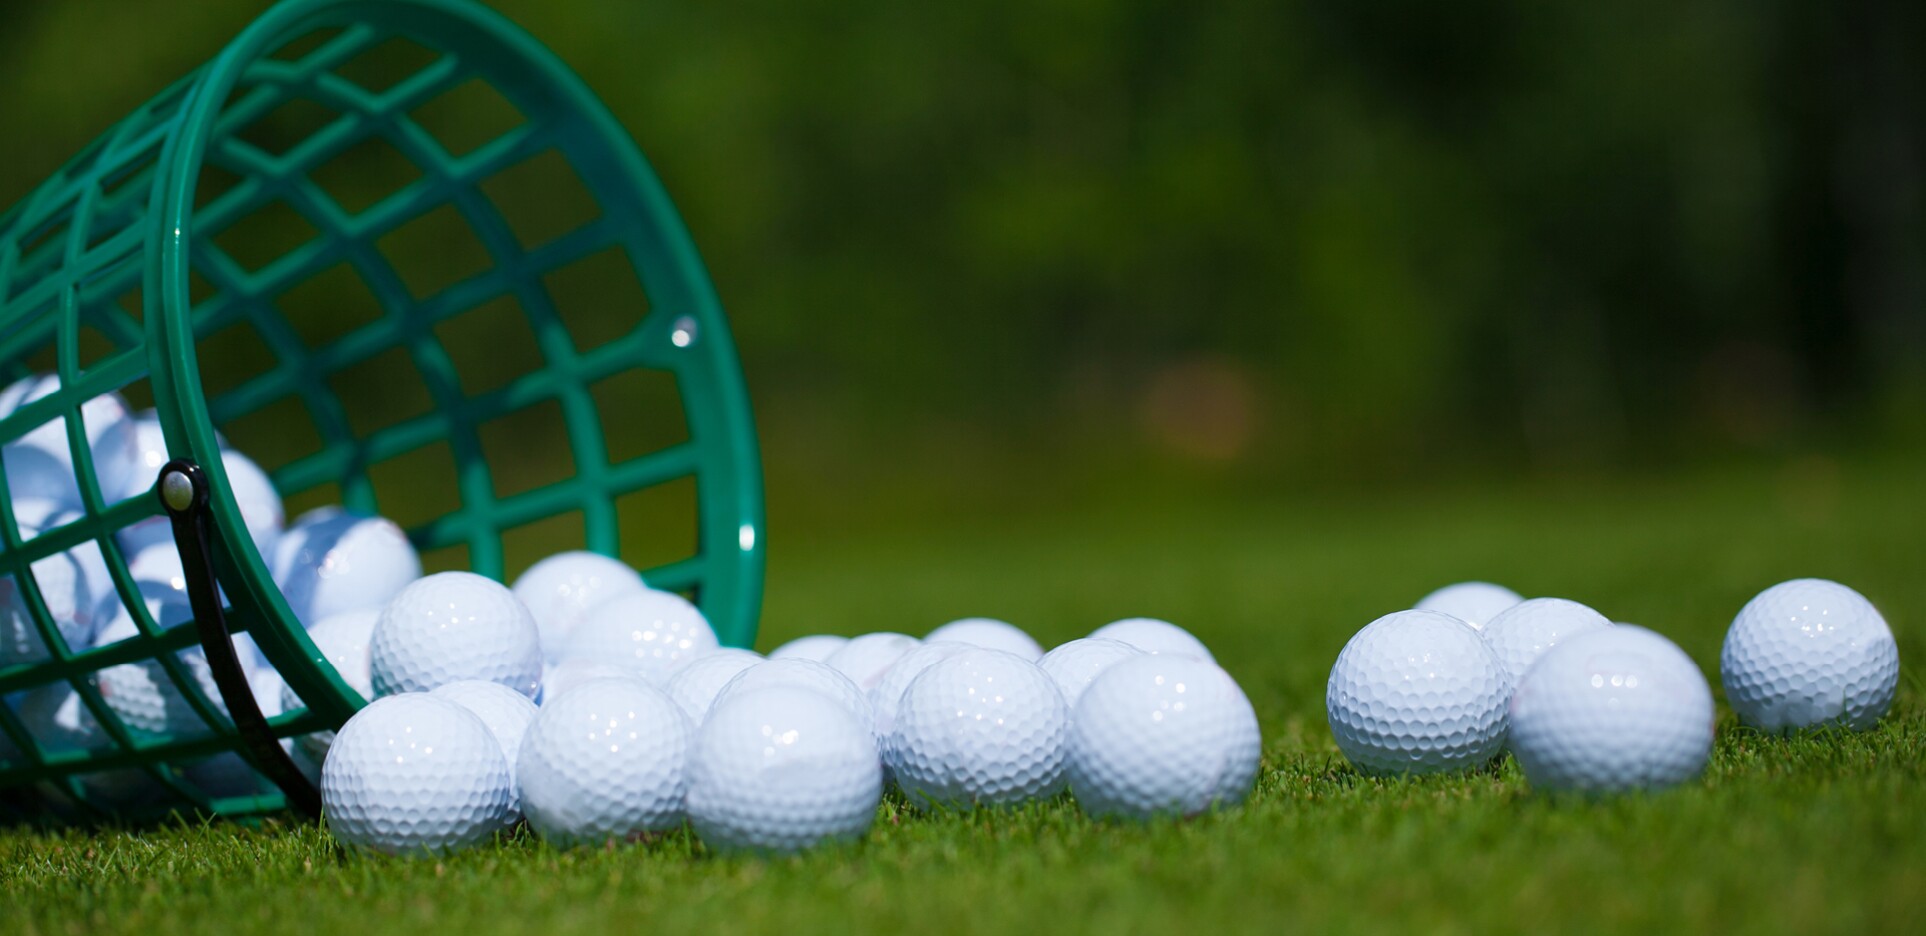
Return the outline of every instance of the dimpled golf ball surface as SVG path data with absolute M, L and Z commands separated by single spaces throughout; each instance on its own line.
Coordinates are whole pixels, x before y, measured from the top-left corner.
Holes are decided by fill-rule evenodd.
M 665 690 L 683 709 L 694 725 L 701 725 L 722 689 L 740 672 L 763 661 L 762 657 L 754 652 L 733 648 L 724 648 L 697 658 L 680 668 L 670 679 Z
M 1125 659 L 1143 655 L 1143 651 L 1124 642 L 1105 638 L 1082 638 L 1067 642 L 1053 649 L 1039 662 L 1039 666 L 1055 681 L 1067 704 L 1074 707 L 1083 693 L 1099 674 L 1112 665 Z
M 1459 619 L 1476 629 L 1481 629 L 1493 617 L 1524 600 L 1522 596 L 1508 588 L 1488 582 L 1471 581 L 1447 585 L 1428 594 L 1415 605 L 1414 609 L 1440 612 Z
M 659 686 L 665 684 L 676 668 L 719 647 L 718 639 L 699 609 L 675 593 L 645 589 L 615 596 L 596 605 L 578 622 L 561 655 L 561 660 L 589 660 L 633 669 Z
M 745 669 L 732 678 L 717 695 L 713 704 L 718 705 L 733 695 L 757 689 L 784 686 L 800 688 L 820 693 L 839 703 L 866 725 L 873 725 L 873 717 L 866 695 L 844 675 L 823 663 L 794 658 L 767 660 Z
M 834 701 L 809 690 L 777 687 L 743 693 L 716 707 L 699 731 L 692 760 L 687 805 L 690 821 L 706 846 L 721 851 L 794 852 L 823 842 L 858 838 L 871 826 L 881 794 L 881 769 L 874 741 L 867 727 Z
M 418 693 L 381 698 L 361 710 L 340 729 L 322 771 L 321 789 L 324 814 L 334 835 L 346 844 L 390 854 L 443 853 L 478 844 L 504 826 L 512 798 L 509 770 L 496 740 L 475 714 L 449 701 Z
M 550 663 L 559 662 L 567 639 L 580 621 L 595 604 L 618 595 L 641 590 L 646 587 L 641 576 L 619 560 L 591 552 L 573 551 L 547 557 L 529 568 L 514 583 L 513 590 L 537 621 L 546 658 Z
M 1819 579 L 1798 579 L 1771 586 L 1744 606 L 1730 627 L 1723 646 L 1720 669 L 1727 700 L 1743 723 L 1763 730 L 1777 732 L 1827 724 L 1841 724 L 1856 730 L 1869 730 L 1890 707 L 1897 685 L 1899 664 L 1896 643 L 1886 621 L 1868 600 L 1846 585 Z
M 519 692 L 496 683 L 474 680 L 463 680 L 437 687 L 430 695 L 459 705 L 476 715 L 489 730 L 500 746 L 509 771 L 512 795 L 508 825 L 521 819 L 519 787 L 516 777 L 516 766 L 522 741 L 528 728 L 539 712 L 535 704 Z
M 769 653 L 768 658 L 773 660 L 777 659 L 798 658 L 820 662 L 825 660 L 848 642 L 848 638 L 837 635 L 809 635 L 793 639 L 777 647 Z
M 1122 641 L 1147 653 L 1189 655 L 1208 661 L 1215 661 L 1213 656 L 1203 642 L 1183 628 L 1169 622 L 1152 618 L 1131 618 L 1113 622 L 1095 630 L 1088 636 Z
M 931 665 L 911 682 L 899 705 L 884 755 L 895 780 L 913 803 L 922 808 L 1011 805 L 1056 794 L 1063 786 L 1065 740 L 1069 729 L 1069 711 L 1053 681 L 1032 662 L 1012 654 L 980 648 L 957 653 Z
M 478 679 L 500 683 L 534 699 L 539 689 L 543 666 L 538 631 L 531 614 L 507 588 L 482 576 L 464 572 L 442 572 L 416 581 L 403 588 L 380 614 L 370 641 L 371 678 L 377 695 L 427 691 L 461 679 Z
M 1003 621 L 989 618 L 964 618 L 939 626 L 924 637 L 925 641 L 952 641 L 989 649 L 1004 651 L 1033 662 L 1041 658 L 1044 652 L 1040 644 L 1018 627 Z
M 517 770 L 523 810 L 533 828 L 545 838 L 563 845 L 599 842 L 639 832 L 671 828 L 682 820 L 693 728 L 680 707 L 660 690 L 637 678 L 614 678 L 587 681 L 544 707 L 523 739 Z
M 1436 612 L 1410 610 L 1392 613 L 1370 623 L 1347 643 L 1332 669 L 1327 686 L 1327 718 L 1336 743 L 1351 763 L 1363 772 L 1376 774 L 1441 772 L 1479 766 L 1497 755 L 1504 741 L 1512 683 L 1502 663 L 1477 632 L 1455 618 Z
M 971 645 L 949 641 L 935 641 L 921 643 L 897 660 L 867 693 L 875 735 L 880 741 L 887 738 L 894 728 L 897 711 L 904 693 L 911 682 L 931 665 L 954 654 L 971 649 Z
M 920 644 L 917 639 L 900 633 L 881 632 L 862 635 L 852 639 L 835 653 L 822 662 L 841 672 L 865 692 L 874 687 L 888 670 L 903 656 Z
M 1144 818 L 1158 814 L 1193 815 L 1213 807 L 1238 804 L 1249 794 L 1259 767 L 1261 740 L 1254 711 L 1238 684 L 1217 665 L 1190 656 L 1140 655 L 1115 662 L 1092 682 L 1075 707 L 1067 748 L 1069 785 L 1082 808 L 1093 815 Z
M 1675 785 L 1698 775 L 1708 760 L 1713 742 L 1714 708 L 1710 688 L 1691 658 L 1666 638 L 1640 627 L 1626 625 L 1577 635 L 1546 652 L 1517 685 L 1510 707 L 1509 745 L 1531 785 L 1537 789 L 1608 792 Z
M 362 610 L 334 616 L 318 623 L 307 632 L 309 639 L 342 679 L 365 700 L 375 698 L 371 676 L 369 643 L 380 611 Z M 335 733 L 329 729 L 298 736 L 294 744 L 318 763 L 323 762 Z M 303 708 L 304 704 L 292 687 L 284 684 L 281 689 L 281 704 L 284 710 Z
M 1518 603 L 1490 619 L 1479 632 L 1501 661 L 1514 685 L 1538 657 L 1561 641 L 1583 633 L 1613 627 L 1612 622 L 1598 612 L 1578 602 L 1557 598 L 1536 598 Z

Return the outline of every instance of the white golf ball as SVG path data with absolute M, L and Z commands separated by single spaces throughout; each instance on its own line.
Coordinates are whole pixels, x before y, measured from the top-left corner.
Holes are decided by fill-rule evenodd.
M 561 654 L 560 660 L 590 660 L 632 669 L 660 687 L 680 665 L 720 647 L 716 635 L 698 608 L 675 593 L 645 589 L 615 596 L 597 604 L 578 623 Z
M 1105 670 L 1117 662 L 1145 654 L 1142 650 L 1122 641 L 1106 638 L 1088 637 L 1069 641 L 1052 649 L 1038 664 L 1056 683 L 1065 700 L 1073 709 L 1088 686 Z
M 365 610 L 345 613 L 323 620 L 307 631 L 308 638 L 327 662 L 334 667 L 339 677 L 367 701 L 376 698 L 372 682 L 370 644 L 374 627 L 380 616 L 380 611 Z M 296 737 L 295 747 L 304 750 L 316 764 L 324 762 L 336 732 L 323 730 Z M 303 708 L 305 704 L 290 686 L 283 684 L 281 703 L 284 710 Z
M 505 586 L 479 575 L 463 572 L 444 572 L 426 577 L 405 586 L 383 610 L 371 635 L 370 654 L 372 683 L 377 695 L 428 691 L 452 681 L 478 678 L 508 686 L 532 699 L 538 691 L 543 668 L 538 630 L 530 614 Z
M 1585 632 L 1562 642 L 1539 658 L 1516 687 L 1510 706 L 1509 746 L 1533 788 L 1601 792 L 1669 786 L 1697 777 L 1710 756 L 1714 729 L 1714 705 L 1709 685 L 1691 659 L 1671 641 L 1644 628 L 1629 625 Z
M 885 673 L 903 656 L 920 644 L 916 638 L 897 633 L 880 632 L 862 635 L 852 639 L 823 662 L 851 679 L 858 687 L 866 692 L 877 684 Z
M 512 799 L 509 770 L 498 743 L 480 719 L 463 707 L 424 693 L 410 693 L 377 699 L 354 715 L 340 730 L 323 767 L 321 787 L 323 810 L 332 833 L 345 844 L 390 854 L 447 853 L 481 843 L 506 825 Z
M 898 659 L 882 676 L 868 692 L 867 697 L 872 714 L 873 728 L 879 743 L 883 743 L 894 729 L 898 710 L 903 694 L 914 679 L 930 666 L 954 654 L 976 648 L 968 644 L 945 640 L 921 643 Z
M 1479 632 L 1503 664 L 1514 686 L 1538 657 L 1561 641 L 1583 633 L 1613 627 L 1612 621 L 1596 611 L 1578 602 L 1557 598 L 1537 598 L 1521 602 L 1491 618 Z
M 848 642 L 848 638 L 836 635 L 808 635 L 791 640 L 777 647 L 768 654 L 768 659 L 772 660 L 796 658 L 822 662 Z
M 884 755 L 895 780 L 913 804 L 924 809 L 1014 805 L 1027 800 L 1051 797 L 1063 788 L 1065 747 L 1070 714 L 1054 682 L 1031 661 L 1001 651 L 977 648 L 950 655 L 928 667 L 910 683 L 901 700 Z
M 1152 618 L 1131 618 L 1113 622 L 1095 630 L 1088 636 L 1122 641 L 1147 653 L 1188 655 L 1213 663 L 1214 657 L 1202 641 L 1183 628 L 1169 622 Z
M 72 650 L 83 650 L 91 646 L 99 624 L 95 617 L 104 595 L 96 595 L 78 556 L 69 552 L 50 555 L 31 564 L 30 571 L 46 608 L 64 643 Z M 27 596 L 13 576 L 0 575 L 0 666 L 39 662 L 49 658 L 51 653 L 36 623 Z M 38 531 L 21 528 L 23 538 L 38 535 Z
M 419 557 L 399 526 L 384 518 L 358 515 L 327 506 L 302 515 L 277 539 L 271 570 L 291 610 L 305 627 L 344 612 L 382 607 L 422 574 Z
M 681 708 L 663 692 L 636 678 L 615 678 L 588 681 L 543 707 L 523 740 L 518 766 L 523 810 L 536 832 L 559 845 L 596 843 L 645 831 L 668 829 L 682 822 L 693 729 Z
M 1747 603 L 1734 620 L 1724 641 L 1720 669 L 1727 700 L 1743 723 L 1768 732 L 1779 732 L 1827 724 L 1840 724 L 1855 730 L 1870 730 L 1890 707 L 1897 687 L 1899 662 L 1896 642 L 1884 618 L 1865 597 L 1845 585 L 1821 579 L 1798 579 L 1771 586 Z
M 762 688 L 793 687 L 818 692 L 841 704 L 866 726 L 873 725 L 873 717 L 866 694 L 844 675 L 823 663 L 795 658 L 765 660 L 743 670 L 732 678 L 716 696 L 712 705 L 719 705 L 734 694 Z
M 1144 819 L 1157 814 L 1192 816 L 1214 807 L 1240 804 L 1250 792 L 1260 767 L 1261 741 L 1256 715 L 1237 682 L 1213 663 L 1181 654 L 1151 654 L 1122 659 L 1102 671 L 1075 706 L 1068 744 L 1068 782 L 1082 809 L 1094 815 Z
M 563 649 L 580 620 L 600 601 L 646 588 L 642 576 L 617 559 L 586 551 L 572 551 L 549 556 L 536 563 L 519 576 L 513 586 L 514 593 L 530 609 L 540 629 L 545 658 L 551 663 L 560 662 Z
M 1506 587 L 1482 581 L 1469 581 L 1447 585 L 1428 594 L 1415 605 L 1414 609 L 1440 612 L 1455 617 L 1476 629 L 1481 629 L 1492 617 L 1525 600 L 1522 596 Z
M 1456 618 L 1436 612 L 1408 610 L 1378 618 L 1351 638 L 1332 668 L 1327 688 L 1327 719 L 1339 749 L 1359 771 L 1373 774 L 1432 773 L 1480 766 L 1495 757 L 1503 747 L 1507 725 L 1507 707 L 1512 684 L 1503 664 L 1477 632 Z
M 152 659 L 102 668 L 94 678 L 103 701 L 130 727 L 143 732 L 193 737 L 207 734 L 211 729 L 161 663 Z M 149 548 L 128 560 L 128 571 L 142 597 L 146 612 L 162 630 L 190 622 L 193 614 L 179 557 L 171 543 Z M 200 645 L 196 644 L 176 652 L 175 658 L 214 710 L 226 714 L 225 705 Z M 114 603 L 117 614 L 96 636 L 96 644 L 103 647 L 141 633 L 130 611 Z M 238 640 L 240 663 L 250 672 L 261 662 Z
M 721 852 L 791 853 L 825 842 L 859 839 L 873 822 L 881 792 L 881 770 L 876 747 L 868 728 L 833 700 L 811 691 L 794 688 L 768 688 L 736 695 L 715 708 L 698 733 L 691 764 L 687 809 L 691 824 L 707 846 Z
M 577 659 L 544 666 L 542 688 L 537 698 L 538 705 L 545 706 L 578 686 L 594 680 L 610 678 L 622 678 L 641 679 L 648 683 L 647 678 L 630 668 L 584 659 Z
M 519 787 L 516 775 L 516 766 L 524 736 L 539 712 L 531 700 L 515 690 L 497 683 L 475 680 L 462 680 L 440 686 L 430 692 L 431 696 L 455 703 L 475 714 L 484 724 L 498 743 L 508 766 L 511 791 L 511 806 L 507 824 L 511 825 L 521 818 Z
M 41 424 L 0 448 L 10 495 L 16 498 L 45 498 L 77 507 L 81 504 L 75 464 L 68 439 L 66 419 L 57 417 Z M 126 489 L 137 462 L 135 425 L 128 407 L 117 393 L 107 393 L 87 400 L 80 405 L 80 416 L 100 491 L 105 501 L 115 501 Z M 21 379 L 0 393 L 0 419 L 61 389 L 60 377 L 49 374 Z
M 989 618 L 966 618 L 949 622 L 934 629 L 924 637 L 925 641 L 952 641 L 979 647 L 1004 651 L 1033 662 L 1041 658 L 1044 652 L 1042 646 L 1020 628 L 1003 621 Z
M 683 709 L 695 726 L 702 725 L 716 698 L 729 681 L 745 669 L 763 662 L 764 658 L 754 652 L 735 648 L 723 648 L 694 659 L 677 670 L 664 689 Z

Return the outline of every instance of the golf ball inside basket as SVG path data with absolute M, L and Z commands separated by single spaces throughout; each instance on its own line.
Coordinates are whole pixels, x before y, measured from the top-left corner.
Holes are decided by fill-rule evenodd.
M 1497 755 L 1505 740 L 1511 680 L 1501 661 L 1475 630 L 1454 617 L 1435 612 L 1411 610 L 1395 612 L 1375 620 L 1351 638 L 1333 666 L 1327 686 L 1327 716 L 1336 744 L 1354 766 L 1364 773 L 1431 773 L 1479 766 Z
M 1578 634 L 1613 627 L 1612 622 L 1596 611 L 1578 602 L 1557 598 L 1536 598 L 1519 603 L 1490 619 L 1480 631 L 1483 638 L 1498 656 L 1514 685 L 1537 658 L 1560 641 Z
M 75 465 L 68 439 L 66 420 L 57 415 L 0 448 L 0 463 L 4 463 L 9 492 L 13 498 L 42 498 L 77 507 L 81 504 Z M 127 489 L 137 464 L 136 429 L 131 412 L 119 394 L 107 393 L 81 402 L 80 417 L 102 497 L 111 503 Z M 59 376 L 50 374 L 21 379 L 0 392 L 0 418 L 58 391 L 61 385 Z
M 595 604 L 616 596 L 646 588 L 640 575 L 619 560 L 593 552 L 573 551 L 549 556 L 529 568 L 514 583 L 513 592 L 529 609 L 538 625 L 546 659 L 552 663 L 560 661 L 563 648 L 576 626 Z
M 600 842 L 645 831 L 671 828 L 682 821 L 693 729 L 684 711 L 662 691 L 635 677 L 598 679 L 580 685 L 544 706 L 524 737 L 517 767 L 523 810 L 534 829 L 545 838 L 562 845 Z
M 1603 792 L 1674 785 L 1696 776 L 1708 761 L 1713 740 L 1714 708 L 1710 687 L 1692 660 L 1670 640 L 1644 628 L 1628 625 L 1581 633 L 1548 650 L 1528 671 L 1514 692 L 1510 708 L 1509 746 L 1533 788 Z
M 1089 637 L 1118 640 L 1148 653 L 1190 655 L 1206 661 L 1214 661 L 1214 657 L 1202 641 L 1180 626 L 1155 618 L 1131 618 L 1112 622 L 1092 632 Z
M 375 698 L 372 682 L 369 646 L 379 611 L 364 610 L 337 615 L 318 623 L 306 633 L 314 646 L 335 669 L 340 678 L 358 693 L 364 701 Z M 295 747 L 302 749 L 315 763 L 323 763 L 335 733 L 325 729 L 297 737 Z M 292 687 L 284 684 L 281 690 L 284 711 L 305 707 Z
M 1163 654 L 1125 658 L 1102 670 L 1075 706 L 1068 746 L 1068 780 L 1081 807 L 1092 814 L 1145 818 L 1156 814 L 1193 815 L 1215 806 L 1240 803 L 1251 789 L 1259 768 L 1261 741 L 1255 713 L 1236 681 L 1215 664 L 1187 656 Z
M 401 590 L 381 613 L 372 633 L 370 648 L 372 684 L 377 695 L 428 691 L 452 681 L 480 678 L 510 687 L 533 699 L 540 688 L 542 661 L 538 630 L 529 612 L 507 588 L 483 576 L 465 572 L 443 572 L 417 580 Z
M 776 687 L 738 694 L 715 708 L 698 733 L 691 766 L 687 805 L 690 821 L 706 845 L 719 851 L 792 852 L 826 841 L 860 838 L 873 820 L 881 792 L 881 770 L 875 743 L 867 727 L 833 700 L 805 689 Z
M 1870 729 L 1892 704 L 1898 680 L 1898 650 L 1890 628 L 1875 607 L 1857 591 L 1835 582 L 1817 579 L 1798 579 L 1771 586 L 1744 606 L 1729 629 L 1721 656 L 1721 676 L 1728 702 L 1744 724 L 1775 732 L 1836 723 L 1858 730 Z
M 615 596 L 596 605 L 578 622 L 560 656 L 560 661 L 587 660 L 632 669 L 658 686 L 665 684 L 675 669 L 698 656 L 715 650 L 720 643 L 701 611 L 681 596 L 668 592 L 644 589 Z
M 1026 800 L 1053 796 L 1063 787 L 1064 749 L 1070 714 L 1055 683 L 1034 663 L 1006 652 L 979 648 L 956 653 L 931 665 L 910 683 L 898 706 L 895 725 L 885 746 L 885 758 L 894 778 L 912 802 L 920 808 L 1015 805 Z
M 1007 652 L 1033 662 L 1043 657 L 1043 648 L 1023 630 L 1009 623 L 989 618 L 964 618 L 939 626 L 924 637 L 925 641 L 950 641 Z
M 346 844 L 391 854 L 448 852 L 479 843 L 506 825 L 512 800 L 510 774 L 499 744 L 480 719 L 460 705 L 419 692 L 378 699 L 358 712 L 339 730 L 323 768 L 321 786 L 323 810 L 333 834 Z
M 1491 618 L 1524 600 L 1522 596 L 1506 587 L 1486 582 L 1470 581 L 1445 586 L 1428 594 L 1415 605 L 1414 609 L 1440 612 L 1455 617 L 1480 630 Z

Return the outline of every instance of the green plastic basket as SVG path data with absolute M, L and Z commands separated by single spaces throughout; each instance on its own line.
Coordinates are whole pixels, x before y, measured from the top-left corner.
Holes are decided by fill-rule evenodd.
M 24 540 L 0 472 L 0 586 L 10 578 L 47 647 L 47 659 L 0 668 L 0 809 L 15 821 L 133 819 L 182 811 L 242 817 L 315 803 L 309 779 L 290 771 L 277 739 L 339 726 L 364 702 L 318 654 L 277 589 L 226 485 L 219 432 L 262 462 L 291 509 L 332 501 L 402 519 L 427 564 L 505 577 L 543 552 L 569 548 L 664 559 L 642 571 L 651 585 L 693 593 L 727 645 L 753 642 L 760 599 L 763 549 L 760 462 L 736 353 L 712 285 L 672 204 L 626 132 L 572 72 L 511 22 L 464 0 L 288 0 L 271 9 L 208 64 L 137 110 L 0 218 L 0 379 L 57 372 L 61 389 L 0 420 L 0 443 L 63 418 L 84 507 L 80 518 Z M 114 501 L 94 478 L 80 404 L 112 390 L 157 407 L 181 488 Z M 35 561 L 94 542 L 141 633 L 94 649 L 66 647 L 30 570 Z M 193 627 L 159 628 L 140 599 L 115 532 L 169 513 L 191 586 L 205 568 Z M 130 728 L 100 696 L 95 676 L 105 667 L 156 665 L 205 722 L 205 729 L 160 736 Z M 226 631 L 247 632 L 306 706 L 263 720 L 233 658 Z M 18 710 L 36 692 L 64 696 L 98 740 L 78 747 L 36 736 Z M 330 276 L 358 283 L 366 305 L 293 316 L 296 294 Z M 667 490 L 688 499 L 674 523 L 623 506 Z M 211 699 L 177 654 L 200 643 L 222 691 Z M 236 790 L 232 771 L 206 769 L 240 755 L 258 772 Z M 362 376 L 373 362 L 406 376 L 405 386 Z M 527 468 L 565 463 L 558 477 L 529 480 Z M 655 541 L 689 543 L 684 555 L 659 557 Z M 508 458 L 491 427 L 513 426 Z M 665 425 L 670 442 L 633 450 Z M 587 217 L 560 212 L 571 191 Z

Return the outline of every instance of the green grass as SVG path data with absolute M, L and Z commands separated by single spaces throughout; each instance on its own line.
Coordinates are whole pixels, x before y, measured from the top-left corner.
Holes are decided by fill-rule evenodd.
M 0 931 L 103 934 L 244 931 L 359 934 L 437 930 L 469 934 L 715 930 L 728 933 L 1105 931 L 1432 932 L 1664 930 L 1694 932 L 1926 931 L 1926 723 L 1916 676 L 1926 645 L 1926 491 L 1911 460 L 1702 473 L 1691 477 L 1284 499 L 1106 497 L 1015 517 L 948 507 L 813 535 L 776 526 L 764 646 L 809 631 L 921 630 L 965 613 L 1005 616 L 1053 643 L 1125 614 L 1168 615 L 1204 636 L 1250 694 L 1264 726 L 1266 769 L 1244 808 L 1195 820 L 1143 826 L 1089 822 L 1063 801 L 1007 813 L 926 818 L 887 802 L 865 842 L 784 861 L 716 859 L 684 833 L 613 849 L 557 853 L 526 837 L 438 862 L 346 855 L 312 825 L 185 825 L 141 832 L 0 832 Z M 1797 574 L 1837 577 L 1868 593 L 1893 622 L 1907 668 L 1895 713 L 1875 732 L 1772 739 L 1737 729 L 1723 713 L 1715 758 L 1703 779 L 1669 792 L 1592 801 L 1535 796 L 1509 761 L 1473 775 L 1407 780 L 1362 779 L 1337 756 L 1322 715 L 1328 665 L 1354 629 L 1445 581 L 1488 576 L 1534 594 L 1566 595 L 1674 636 L 1713 679 L 1724 625 L 1755 590 Z

